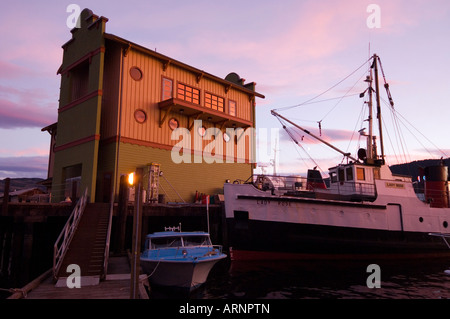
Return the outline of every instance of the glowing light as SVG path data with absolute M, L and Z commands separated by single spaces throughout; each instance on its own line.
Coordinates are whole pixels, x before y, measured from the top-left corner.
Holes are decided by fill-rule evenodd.
M 129 175 L 128 173 L 128 181 L 129 185 L 133 185 L 134 183 L 134 173 L 130 173 Z

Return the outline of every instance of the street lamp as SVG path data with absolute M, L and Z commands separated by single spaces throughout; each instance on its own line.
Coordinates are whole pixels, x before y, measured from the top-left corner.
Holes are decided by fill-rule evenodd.
M 131 269 L 131 274 L 130 299 L 137 299 L 138 297 L 139 286 L 140 264 L 141 227 L 142 223 L 142 186 L 143 168 L 137 168 L 135 172 L 128 175 L 128 181 L 130 185 L 134 185 L 135 189 L 134 213 L 133 218 L 132 252 Z
M 134 175 L 135 173 L 133 172 L 129 174 L 128 175 L 128 182 L 130 186 L 133 186 L 134 184 Z

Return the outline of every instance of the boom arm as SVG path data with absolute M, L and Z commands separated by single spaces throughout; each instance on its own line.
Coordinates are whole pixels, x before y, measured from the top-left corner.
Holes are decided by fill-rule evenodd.
M 273 110 L 271 110 L 271 114 L 275 116 L 280 118 L 296 127 L 309 135 L 323 143 L 328 146 L 334 150 L 351 159 L 356 162 L 358 161 L 358 160 L 351 156 L 350 153 L 346 153 L 327 142 L 315 135 L 309 131 L 301 127 L 295 123 L 289 120 Z

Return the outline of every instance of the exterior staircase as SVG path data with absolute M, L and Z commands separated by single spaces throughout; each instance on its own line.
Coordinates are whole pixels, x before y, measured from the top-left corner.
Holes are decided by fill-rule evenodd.
M 81 279 L 81 285 L 84 286 L 98 284 L 105 274 L 104 271 L 105 251 L 107 240 L 109 223 L 110 205 L 102 203 L 88 203 L 86 205 L 64 255 L 59 268 L 55 276 L 57 280 L 56 286 L 66 286 L 67 277 L 71 275 L 74 270 L 67 271 L 67 267 L 72 264 L 76 264 L 80 267 Z

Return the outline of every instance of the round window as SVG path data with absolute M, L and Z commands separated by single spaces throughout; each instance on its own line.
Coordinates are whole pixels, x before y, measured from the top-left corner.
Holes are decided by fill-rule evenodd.
M 168 125 L 169 123 L 169 128 L 172 130 L 174 130 L 179 127 L 179 123 L 177 119 L 173 118 L 169 120 Z
M 134 117 L 137 122 L 140 123 L 144 123 L 146 120 L 146 115 L 145 111 L 141 110 L 136 110 L 134 113 Z
M 143 75 L 141 70 L 137 67 L 131 67 L 130 70 L 130 75 L 132 78 L 133 79 L 137 81 L 141 80 Z

